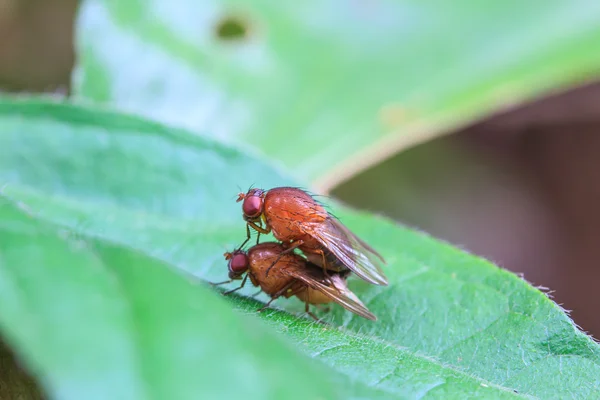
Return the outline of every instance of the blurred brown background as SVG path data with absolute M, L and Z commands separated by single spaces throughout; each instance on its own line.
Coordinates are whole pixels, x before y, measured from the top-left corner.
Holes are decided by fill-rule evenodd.
M 487 119 L 459 132 L 409 150 L 363 173 L 334 190 L 333 194 L 349 204 L 393 217 L 409 225 L 418 227 L 525 276 L 528 281 L 551 289 L 555 300 L 571 311 L 575 321 L 585 330 L 600 338 L 600 320 L 594 313 L 600 302 L 594 294 L 600 275 L 600 212 L 597 206 L 600 202 L 600 136 L 596 133 L 600 126 L 600 85 L 590 84 Z M 73 0 L 0 0 L 0 91 L 39 91 L 67 93 L 73 61 L 73 23 L 77 2 Z

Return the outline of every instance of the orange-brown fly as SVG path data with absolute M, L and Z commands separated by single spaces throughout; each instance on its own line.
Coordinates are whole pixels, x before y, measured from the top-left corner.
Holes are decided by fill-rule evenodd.
M 240 193 L 237 200 L 242 202 L 243 217 L 247 224 L 247 239 L 244 244 L 250 239 L 250 227 L 262 234 L 273 233 L 274 237 L 285 245 L 287 253 L 297 248 L 303 252 L 311 262 L 321 266 L 326 270 L 339 270 L 340 263 L 365 281 L 379 285 L 387 285 L 388 281 L 381 267 L 385 261 L 381 255 L 347 228 L 310 195 L 301 189 L 289 187 L 278 187 L 267 191 L 260 189 L 251 189 L 246 193 Z
M 321 267 L 313 264 L 297 254 L 286 252 L 286 248 L 279 243 L 265 242 L 252 247 L 247 251 L 237 250 L 231 253 L 225 253 L 225 257 L 228 261 L 229 276 L 230 281 L 243 279 L 240 286 L 226 293 L 241 289 L 249 278 L 254 286 L 258 286 L 266 293 L 271 296 L 271 300 L 259 311 L 265 310 L 276 298 L 296 296 L 305 303 L 305 310 L 312 318 L 319 320 L 309 309 L 309 304 L 324 304 L 334 302 L 362 317 L 372 320 L 376 320 L 375 315 L 371 313 L 346 285 L 346 278 L 349 272 L 333 273 L 326 277 Z M 269 267 L 271 272 L 267 274 Z

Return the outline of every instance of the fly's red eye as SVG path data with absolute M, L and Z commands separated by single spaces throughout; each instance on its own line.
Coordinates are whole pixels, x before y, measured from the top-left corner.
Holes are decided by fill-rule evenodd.
M 253 217 L 251 218 L 258 217 L 262 212 L 263 204 L 263 200 L 261 197 L 252 195 L 254 196 L 249 196 L 244 199 L 242 207 L 244 215 L 248 217 Z
M 249 265 L 249 261 L 247 255 L 241 252 L 240 253 L 236 253 L 230 258 L 229 263 L 229 271 L 236 275 L 244 273 L 248 269 Z

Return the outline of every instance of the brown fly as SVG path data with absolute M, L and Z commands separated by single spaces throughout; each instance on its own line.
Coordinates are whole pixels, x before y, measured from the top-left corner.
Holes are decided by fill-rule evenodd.
M 377 319 L 346 285 L 346 278 L 349 272 L 333 273 L 326 277 L 321 267 L 311 263 L 299 255 L 287 251 L 283 245 L 273 242 L 265 242 L 252 247 L 247 251 L 237 250 L 231 253 L 225 253 L 225 257 L 228 261 L 229 275 L 230 281 L 243 279 L 240 286 L 225 293 L 230 293 L 241 289 L 249 278 L 254 286 L 258 286 L 272 298 L 260 311 L 264 310 L 276 299 L 282 296 L 286 298 L 296 296 L 305 303 L 305 311 L 314 319 L 319 320 L 309 309 L 309 305 L 324 304 L 335 302 L 352 312 L 369 320 Z M 266 270 L 271 267 L 271 271 L 268 275 Z
M 289 187 L 278 187 L 267 191 L 260 189 L 251 189 L 246 193 L 240 193 L 237 200 L 242 202 L 243 217 L 247 224 L 247 242 L 250 238 L 250 227 L 262 234 L 273 233 L 274 237 L 285 245 L 287 253 L 296 248 L 300 249 L 310 261 L 328 270 L 339 270 L 339 266 L 343 265 L 365 281 L 379 285 L 387 285 L 388 281 L 380 266 L 386 262 L 381 255 L 347 228 L 310 195 L 301 189 Z

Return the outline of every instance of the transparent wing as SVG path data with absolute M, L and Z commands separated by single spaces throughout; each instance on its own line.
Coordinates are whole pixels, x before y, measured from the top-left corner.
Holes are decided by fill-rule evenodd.
M 381 267 L 385 261 L 382 256 L 348 229 L 337 219 L 330 217 L 326 221 L 319 224 L 311 224 L 311 228 L 309 234 L 316 239 L 326 248 L 334 254 L 341 262 L 358 276 L 368 282 L 379 285 L 387 285 L 388 281 Z
M 353 292 L 349 290 L 344 279 L 336 274 L 330 275 L 331 283 L 327 284 L 323 282 L 326 280 L 319 266 L 310 267 L 294 264 L 287 264 L 283 271 L 287 274 L 301 281 L 313 289 L 322 293 L 349 311 L 370 320 L 377 320 L 376 316 L 368 310 L 368 309 L 358 298 Z

